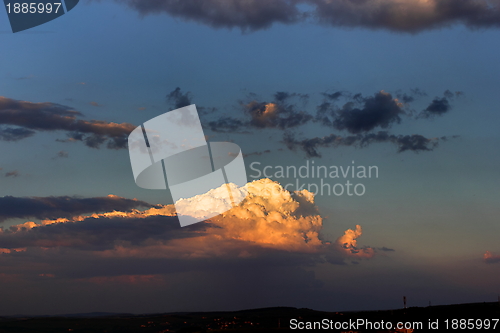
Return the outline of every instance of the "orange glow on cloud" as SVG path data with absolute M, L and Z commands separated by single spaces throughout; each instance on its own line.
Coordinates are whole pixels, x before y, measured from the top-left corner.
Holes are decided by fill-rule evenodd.
M 11 249 L 5 248 L 0 248 L 0 254 L 4 254 L 2 253 L 9 254 L 15 252 L 23 252 L 27 250 L 27 248 L 15 248 Z
M 342 251 L 350 256 L 353 256 L 363 258 L 369 258 L 374 257 L 375 253 L 374 249 L 370 248 L 363 248 L 361 249 L 357 248 L 357 240 L 362 234 L 362 229 L 360 225 L 356 225 L 356 230 L 348 229 L 343 236 L 338 239 L 336 243 L 342 250 Z
M 500 255 L 495 255 L 490 252 L 491 251 L 486 251 L 484 255 L 483 256 L 484 261 L 488 263 L 493 263 L 500 262 Z
M 355 230 L 348 229 L 334 244 L 321 240 L 320 233 L 323 226 L 323 220 L 314 203 L 314 195 L 306 190 L 298 191 L 292 193 L 284 189 L 280 184 L 269 179 L 261 179 L 247 184 L 240 190 L 248 194 L 240 205 L 203 223 L 205 228 L 190 231 L 189 226 L 185 229 L 189 236 L 165 240 L 151 239 L 135 246 L 126 242 L 119 242 L 111 249 L 95 251 L 96 256 L 105 257 L 175 258 L 202 258 L 228 256 L 245 258 L 262 255 L 262 249 L 271 249 L 292 252 L 325 254 L 337 250 L 349 257 L 372 258 L 376 252 L 371 248 L 358 249 L 356 240 L 363 233 L 359 224 Z M 28 222 L 12 227 L 11 232 L 22 232 L 27 229 L 42 228 L 50 224 L 76 222 L 83 222 L 87 219 L 106 219 L 110 218 L 141 219 L 153 216 L 177 216 L 173 204 L 148 209 L 143 211 L 135 210 L 128 212 L 117 211 L 86 216 L 78 216 L 68 219 L 43 220 L 40 224 Z M 40 239 L 35 243 L 41 247 L 81 246 L 85 245 L 81 239 L 70 239 L 46 240 Z M 206 197 L 218 191 L 210 191 L 195 200 L 210 200 Z M 190 207 L 194 207 L 193 216 L 198 206 L 195 201 Z M 188 209 L 185 214 L 191 214 Z

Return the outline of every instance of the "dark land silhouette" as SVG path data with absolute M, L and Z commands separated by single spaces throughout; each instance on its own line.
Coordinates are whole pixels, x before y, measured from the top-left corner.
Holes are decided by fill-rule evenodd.
M 459 321 L 454 321 L 458 325 L 453 331 L 490 332 L 500 332 L 500 321 L 494 329 L 495 319 L 500 319 L 500 302 L 494 302 L 463 304 L 430 306 L 426 307 L 412 307 L 403 309 L 368 311 L 325 312 L 302 308 L 281 307 L 222 312 L 205 312 L 150 314 L 141 315 L 106 313 L 72 314 L 53 316 L 20 316 L 0 317 L 0 333 L 60 333 L 64 332 L 81 333 L 133 333 L 141 332 L 148 333 L 181 332 L 251 332 L 302 331 L 306 329 L 297 329 L 298 322 L 307 323 L 319 322 L 334 325 L 321 331 L 340 332 L 437 332 L 446 331 L 446 320 L 448 320 L 448 330 L 452 331 L 452 320 L 473 319 L 474 325 L 482 324 L 481 330 L 477 325 L 474 329 L 461 327 Z M 390 322 L 395 325 L 399 322 L 419 322 L 423 324 L 422 328 L 405 329 L 369 328 L 356 329 L 348 328 L 335 329 L 335 323 L 354 322 L 360 319 L 373 323 Z M 438 329 L 429 329 L 429 323 L 438 321 Z M 291 323 L 294 319 L 296 329 L 291 330 Z M 489 328 L 485 329 L 488 322 Z

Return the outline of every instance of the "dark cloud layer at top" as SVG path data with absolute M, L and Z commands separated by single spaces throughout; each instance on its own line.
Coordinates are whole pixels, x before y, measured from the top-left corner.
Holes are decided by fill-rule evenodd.
M 299 21 L 300 13 L 296 6 L 296 1 L 292 0 L 274 0 L 270 1 L 252 0 L 240 1 L 242 0 L 128 0 L 115 0 L 121 3 L 125 3 L 142 14 L 148 14 L 165 13 L 175 17 L 202 23 L 217 28 L 240 28 L 243 30 L 255 30 L 267 28 L 273 24 L 278 22 L 283 23 L 291 23 Z
M 24 101 L 20 101 L 0 96 L 0 139 L 6 141 L 17 141 L 32 136 L 38 131 L 66 131 L 69 139 L 65 141 L 83 141 L 88 147 L 97 148 L 102 144 L 107 142 L 107 147 L 113 149 L 125 148 L 128 134 L 136 127 L 132 124 L 122 123 L 121 124 L 97 120 L 83 120 L 78 118 L 83 116 L 80 112 L 73 110 L 69 107 L 53 103 L 35 103 Z
M 265 29 L 276 23 L 291 24 L 307 20 L 336 27 L 379 29 L 412 33 L 454 25 L 462 24 L 470 28 L 487 28 L 500 26 L 500 0 L 408 0 L 404 1 L 394 0 L 237 0 L 113 0 L 127 5 L 143 15 L 163 13 L 190 21 L 198 22 L 216 28 L 239 28 L 243 31 Z
M 0 198 L 0 222 L 4 221 L 10 218 L 27 218 L 50 219 L 61 217 L 67 218 L 77 215 L 88 213 L 105 212 L 117 210 L 124 211 L 140 207 L 151 207 L 152 205 L 142 201 L 114 196 L 87 198 L 80 198 L 67 196 L 51 197 L 21 197 L 5 196 Z

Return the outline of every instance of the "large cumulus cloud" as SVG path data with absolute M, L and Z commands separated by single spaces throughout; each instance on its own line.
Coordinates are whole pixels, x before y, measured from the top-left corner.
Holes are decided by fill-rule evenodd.
M 78 278 L 88 278 L 100 276 L 163 274 L 171 272 L 204 268 L 253 266 L 307 266 L 326 262 L 342 264 L 353 258 L 370 258 L 377 252 L 372 248 L 359 248 L 355 240 L 361 236 L 361 229 L 358 225 L 355 232 L 349 230 L 336 241 L 327 241 L 322 238 L 323 219 L 315 206 L 313 194 L 305 190 L 293 193 L 285 190 L 279 184 L 268 179 L 262 179 L 248 184 L 244 187 L 247 197 L 240 205 L 216 217 L 189 227 L 180 228 L 173 205 L 157 206 L 144 210 L 118 211 L 44 220 L 40 223 L 28 222 L 0 231 L 0 263 L 13 263 L 12 273 L 23 274 L 34 271 L 38 274 L 50 274 Z M 45 268 L 39 272 L 33 267 L 15 264 L 21 257 L 24 263 L 33 261 Z M 79 268 L 75 270 L 74 265 L 65 266 L 72 258 L 79 258 Z

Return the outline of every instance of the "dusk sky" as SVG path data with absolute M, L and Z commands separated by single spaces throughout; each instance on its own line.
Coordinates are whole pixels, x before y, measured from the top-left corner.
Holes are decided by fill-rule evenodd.
M 6 11 L 0 9 L 0 315 L 81 313 L 99 311 L 140 313 L 229 310 L 288 305 L 330 311 L 400 308 L 405 295 L 409 306 L 494 301 L 500 292 L 500 151 L 500 64 L 500 0 L 81 0 L 76 8 L 53 21 L 25 31 L 12 33 Z M 206 137 L 210 142 L 231 141 L 241 146 L 246 166 L 248 195 L 240 206 L 207 221 L 181 228 L 169 191 L 140 189 L 134 182 L 127 145 L 128 133 L 150 119 L 189 104 L 196 104 Z M 314 165 L 331 171 L 350 168 L 345 177 L 305 177 L 279 174 L 280 167 L 291 169 Z M 347 181 L 364 189 L 362 195 L 314 193 L 324 183 L 341 188 Z M 358 178 L 358 170 L 378 170 L 371 178 Z

